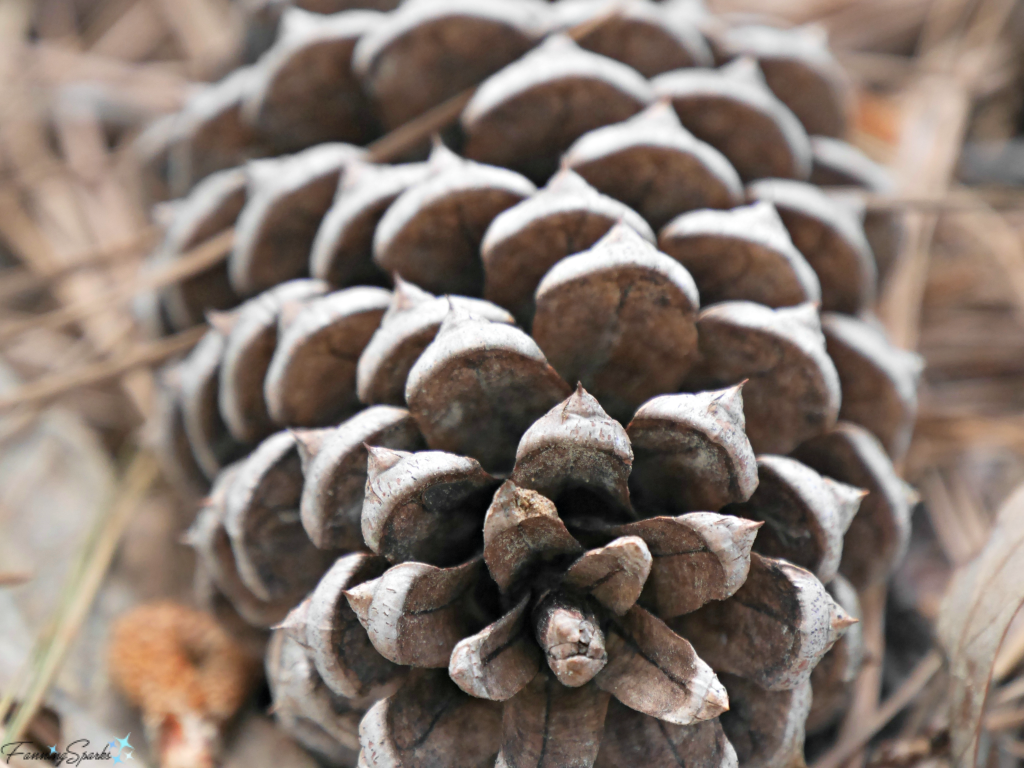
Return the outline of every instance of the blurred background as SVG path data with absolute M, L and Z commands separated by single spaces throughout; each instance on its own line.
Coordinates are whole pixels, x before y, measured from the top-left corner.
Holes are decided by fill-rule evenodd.
M 195 333 L 156 338 L 149 331 L 146 303 L 155 285 L 140 268 L 160 239 L 174 180 L 153 176 L 151 148 L 159 144 L 159 118 L 177 112 L 191 95 L 267 49 L 283 3 L 255 0 L 0 0 L 0 714 L 27 703 L 29 735 L 45 745 L 62 733 L 88 733 L 110 739 L 142 728 L 109 688 L 103 648 L 110 619 L 140 601 L 161 597 L 192 598 L 190 550 L 178 543 L 194 512 L 196 496 L 185 480 L 160 467 L 149 448 L 156 444 L 158 365 L 196 342 Z M 885 620 L 873 626 L 875 693 L 859 700 L 862 714 L 876 712 L 879 700 L 898 690 L 930 648 L 939 602 L 953 568 L 970 561 L 987 542 L 996 511 L 1024 474 L 1024 4 L 1005 0 L 708 0 L 715 13 L 765 15 L 780 25 L 821 24 L 858 87 L 853 143 L 892 170 L 897 191 L 868 205 L 904 214 L 909 236 L 883 288 L 877 312 L 899 346 L 920 352 L 927 364 L 920 391 L 920 415 L 903 474 L 920 492 L 911 551 L 887 599 Z M 942 672 L 915 693 L 914 703 L 882 733 L 893 748 L 871 752 L 876 765 L 941 760 L 933 735 L 942 732 Z M 230 760 L 239 765 L 302 764 L 256 712 Z M 1020 713 L 985 722 L 1003 746 L 992 759 L 1001 766 L 1024 759 Z M 997 661 L 997 683 L 1008 702 L 1024 650 L 1024 627 L 1013 625 Z M 321 11 L 324 4 L 306 0 L 294 4 Z

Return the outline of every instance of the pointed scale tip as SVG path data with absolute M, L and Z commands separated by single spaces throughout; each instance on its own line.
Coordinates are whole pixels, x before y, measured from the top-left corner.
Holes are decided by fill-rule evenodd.
M 722 75 L 734 80 L 757 84 L 767 87 L 765 83 L 763 73 L 756 59 L 752 56 L 744 55 L 721 67 L 718 72 Z
M 712 719 L 720 715 L 731 708 L 727 692 L 722 684 L 716 676 L 713 683 L 709 688 L 707 697 L 696 716 L 695 719 L 700 721 Z
M 368 614 L 379 579 L 374 579 L 362 583 L 348 590 L 344 590 L 343 593 L 349 605 L 365 629 L 369 621 Z
M 438 135 L 434 134 L 434 143 L 428 161 L 431 171 L 435 174 L 465 163 L 471 162 L 460 157 L 445 145 Z
M 313 460 L 320 451 L 325 441 L 327 434 L 333 430 L 329 429 L 311 429 L 291 428 L 287 430 L 295 440 L 303 466 L 306 466 L 309 462 Z
M 627 224 L 624 217 L 620 217 L 614 225 L 598 241 L 589 251 L 598 252 L 605 247 L 626 244 L 641 244 L 649 249 L 653 249 L 652 245 L 632 227 Z
M 229 311 L 207 310 L 205 314 L 206 321 L 211 328 L 226 337 L 230 334 L 235 324 L 237 318 L 235 312 Z
M 597 399 L 592 395 L 578 382 L 575 390 L 562 404 L 560 414 L 563 419 L 573 416 L 591 419 L 605 419 L 609 418 Z
M 306 626 L 309 603 L 309 599 L 307 598 L 289 612 L 283 620 L 272 627 L 272 629 L 288 631 L 290 634 L 292 630 L 302 629 Z
M 368 481 L 373 481 L 381 474 L 397 464 L 403 459 L 411 455 L 410 452 L 395 450 L 363 443 L 368 455 L 367 466 Z
M 904 497 L 909 507 L 913 508 L 922 501 L 922 497 L 919 491 L 908 483 L 901 481 L 902 483 Z
M 765 524 L 765 521 L 758 521 L 740 518 L 733 524 L 732 533 L 733 540 L 742 547 L 749 550 L 756 538 L 758 530 Z
M 661 126 L 678 131 L 685 130 L 672 104 L 671 96 L 662 96 L 641 112 L 632 118 L 633 124 L 642 124 L 646 126 Z
M 742 389 L 749 379 L 745 379 L 737 384 L 719 391 L 716 396 L 712 398 L 708 404 L 707 411 L 721 410 L 734 422 L 739 423 L 744 417 Z
M 394 287 L 391 304 L 389 311 L 394 312 L 400 312 L 405 311 L 419 304 L 434 298 L 432 294 L 420 288 L 413 283 L 402 278 L 398 273 L 394 272 L 392 276 Z
M 796 325 L 798 325 L 815 332 L 821 332 L 820 306 L 820 302 L 806 302 L 792 306 L 782 308 L 775 310 L 777 315 Z
M 837 481 L 830 478 L 825 478 L 837 502 L 841 505 L 859 505 L 864 498 L 871 492 L 868 490 Z
M 853 617 L 843 613 L 835 617 L 832 622 L 831 625 L 834 631 L 843 632 L 849 627 L 859 623 L 859 619 Z
M 490 322 L 485 319 L 471 313 L 453 302 L 452 297 L 446 296 L 448 303 L 448 310 L 443 319 L 437 333 L 437 338 L 454 332 L 464 325 L 473 322 L 482 324 Z
M 552 176 L 544 187 L 543 191 L 559 193 L 583 193 L 595 191 L 593 187 L 581 176 L 567 165 L 567 161 L 563 159 L 559 170 Z

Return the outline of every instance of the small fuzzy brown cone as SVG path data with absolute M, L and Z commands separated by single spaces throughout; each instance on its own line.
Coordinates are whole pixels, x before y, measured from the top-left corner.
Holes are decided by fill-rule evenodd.
M 184 428 L 193 457 L 210 481 L 227 465 L 243 456 L 247 448 L 231 435 L 218 409 L 219 373 L 228 338 L 215 328 L 211 328 L 178 367 L 182 419 Z
M 556 503 L 562 516 L 568 518 L 576 515 L 603 516 L 616 520 L 635 519 L 630 506 L 628 483 L 633 456 L 625 429 L 616 421 L 608 416 L 595 398 L 578 385 L 574 393 L 534 423 L 524 434 L 517 449 L 515 465 L 511 479 L 519 487 L 537 491 Z
M 368 446 L 368 454 L 366 490 L 361 519 L 363 538 L 370 549 L 394 562 L 417 560 L 444 566 L 460 562 L 479 548 L 481 524 L 498 481 L 482 469 L 474 459 L 438 451 L 407 452 Z
M 599 0 L 595 2 L 572 2 L 555 4 L 553 10 L 561 28 L 586 24 L 586 32 L 576 37 L 576 42 L 583 48 L 629 65 L 645 77 L 649 78 L 666 71 L 695 66 L 710 66 L 714 63 L 711 51 L 693 20 L 665 5 L 648 0 L 626 3 Z
M 254 660 L 209 615 L 171 602 L 143 604 L 119 618 L 112 628 L 108 649 L 109 671 L 115 685 L 131 703 L 141 709 L 148 739 L 159 757 L 161 768 L 212 768 L 219 758 L 221 729 L 233 716 L 245 701 L 255 680 Z
M 533 608 L 532 619 L 534 634 L 549 668 L 559 682 L 566 687 L 578 688 L 590 682 L 605 666 L 608 661 L 604 635 L 597 616 L 587 601 L 573 594 L 559 590 L 548 593 Z
M 756 768 L 804 768 L 803 750 L 805 723 L 811 703 L 811 687 L 809 682 L 804 682 L 790 690 L 766 691 L 752 681 L 731 675 L 722 675 L 722 680 L 729 693 L 731 709 L 720 717 L 722 726 L 737 755 L 740 765 Z
M 290 432 L 280 432 L 266 439 L 240 465 L 227 493 L 224 525 L 229 535 L 239 574 L 247 588 L 263 601 L 292 600 L 295 604 L 312 589 L 337 554 L 317 549 L 305 533 L 298 513 L 303 481 L 301 464 L 295 438 Z
M 528 592 L 513 609 L 478 633 L 459 642 L 453 650 L 449 665 L 449 676 L 462 690 L 474 697 L 503 702 L 515 695 L 533 679 L 541 668 L 541 653 L 533 638 L 529 610 L 531 596 Z
M 756 534 L 762 523 L 709 512 L 698 512 L 675 517 L 656 517 L 612 528 L 607 532 L 622 536 L 635 536 L 644 541 L 651 556 L 651 568 L 640 599 L 641 603 L 664 620 L 694 611 L 711 600 L 724 600 L 732 596 L 746 581 L 750 565 L 750 553 Z
M 786 454 L 802 442 L 831 428 L 836 422 L 841 396 L 838 374 L 826 351 L 816 307 L 808 304 L 774 310 L 749 302 L 724 302 L 705 309 L 698 317 L 700 361 L 683 386 L 690 391 L 716 389 L 744 381 L 743 394 L 746 434 L 755 453 Z
M 643 539 L 636 536 L 625 536 L 614 540 L 604 547 L 589 550 L 566 570 L 563 587 L 577 592 L 590 595 L 614 615 L 623 615 L 637 602 L 651 571 L 652 556 Z
M 438 142 L 431 154 L 429 175 L 422 181 L 412 185 L 399 195 L 381 218 L 374 235 L 374 263 L 388 274 L 394 273 L 430 292 L 480 296 L 483 290 L 483 267 L 479 255 L 481 242 L 488 227 L 497 215 L 537 191 L 530 181 L 515 172 L 459 157 Z
M 789 690 L 807 682 L 815 665 L 854 621 L 828 594 L 822 584 L 808 571 L 785 562 L 752 554 L 749 574 L 745 583 L 729 600 L 709 603 L 699 610 L 670 620 L 672 629 L 690 640 L 700 657 L 718 672 L 740 675 L 769 690 Z
M 726 506 L 722 512 L 753 520 L 765 521 L 766 525 L 758 534 L 754 547 L 758 553 L 770 557 L 781 558 L 811 571 L 824 583 L 831 581 L 837 573 L 841 559 L 844 537 L 867 492 L 821 476 L 812 469 L 789 457 L 764 455 L 758 458 L 759 486 L 748 501 Z
M 357 287 L 335 292 L 306 302 L 279 338 L 264 381 L 264 395 L 269 414 L 276 423 L 283 426 L 314 427 L 334 424 L 360 407 L 356 392 L 356 369 L 358 358 L 379 326 L 381 319 L 391 300 L 391 293 L 381 288 Z
M 374 647 L 385 658 L 397 664 L 408 666 L 447 669 L 452 651 L 460 640 L 479 630 L 483 623 L 478 621 L 470 606 L 474 587 L 479 579 L 482 560 L 474 559 L 462 565 L 450 568 L 439 568 L 422 563 L 403 563 L 392 567 L 379 578 L 365 582 L 345 592 L 349 603 L 363 625 Z
M 465 155 L 478 161 L 515 169 L 537 182 L 547 180 L 558 167 L 559 158 L 578 137 L 595 128 L 619 122 L 642 110 L 653 98 L 648 82 L 635 70 L 612 59 L 581 49 L 566 36 L 555 35 L 482 83 L 462 113 L 461 124 L 466 136 Z
M 293 605 L 291 597 L 267 602 L 257 597 L 245 584 L 240 576 L 229 536 L 224 525 L 228 492 L 241 464 L 237 464 L 226 467 L 215 480 L 210 493 L 203 503 L 184 540 L 195 550 L 202 577 L 211 582 L 214 589 L 228 601 L 233 609 L 246 623 L 255 627 L 270 627 L 281 621 Z
M 458 689 L 443 670 L 417 670 L 397 693 L 375 704 L 366 714 L 359 726 L 359 739 L 362 748 L 359 765 L 369 768 L 485 768 L 493 765 L 501 737 L 501 707 L 496 703 L 468 696 Z
M 730 162 L 744 181 L 760 178 L 807 178 L 811 169 L 811 154 L 807 134 L 797 118 L 768 88 L 755 61 L 751 59 L 740 59 L 720 69 L 685 69 L 658 75 L 651 84 L 657 98 L 669 98 L 683 125 L 699 139 L 718 149 Z
M 247 301 L 233 313 L 232 324 L 220 365 L 217 393 L 219 412 L 233 438 L 242 443 L 253 443 L 270 434 L 273 427 L 264 396 L 264 380 L 278 340 L 278 321 L 283 307 L 287 304 L 306 301 L 326 292 L 326 284 L 318 280 L 297 280 L 284 283 Z
M 860 671 L 864 658 L 863 634 L 860 623 L 849 626 L 846 632 L 834 645 L 813 670 L 810 680 L 813 693 L 811 707 L 806 723 L 806 731 L 811 734 L 821 731 L 835 723 L 847 709 L 852 698 L 854 681 Z M 833 597 L 851 617 L 861 619 L 860 604 L 855 589 L 844 577 L 838 576 L 826 587 Z
M 406 451 L 422 450 L 425 445 L 414 420 L 406 410 L 389 406 L 372 406 L 353 416 L 335 429 L 329 431 L 297 432 L 296 437 L 303 466 L 304 482 L 300 504 L 300 514 L 303 526 L 313 543 L 321 549 L 357 550 L 363 547 L 362 516 L 367 475 L 368 445 Z
M 232 287 L 240 296 L 250 296 L 287 280 L 307 276 L 310 248 L 321 220 L 330 205 L 345 165 L 363 155 L 363 149 L 347 144 L 329 143 L 315 146 L 296 154 L 251 164 L 248 198 L 236 224 L 234 247 L 228 259 L 228 272 Z
M 301 642 L 289 631 L 279 629 L 273 633 L 267 647 L 265 667 L 268 684 L 273 700 L 273 713 L 277 725 L 304 747 L 329 765 L 350 766 L 355 764 L 359 750 L 358 729 L 365 706 L 364 702 L 355 702 L 336 695 L 324 684 Z
M 618 222 L 622 221 L 653 243 L 655 233 L 638 213 L 614 199 L 597 191 L 572 170 L 564 168 L 548 180 L 547 185 L 529 198 L 499 214 L 491 223 L 480 246 L 485 275 L 484 297 L 510 310 L 524 329 L 530 327 L 535 309 L 534 296 L 537 286 L 550 268 L 564 257 L 590 248 Z
M 697 655 L 689 642 L 675 633 L 662 621 L 639 606 L 634 606 L 624 617 L 612 619 L 607 635 L 608 663 L 595 679 L 595 684 L 632 709 L 677 725 L 686 725 L 716 717 L 729 707 L 725 690 L 710 667 Z
M 491 577 L 503 593 L 515 592 L 524 579 L 538 566 L 581 553 L 583 547 L 568 531 L 560 518 L 553 502 L 536 491 L 520 488 L 510 481 L 506 481 L 494 496 L 484 522 L 484 559 Z
M 406 383 L 406 402 L 431 448 L 474 457 L 488 470 L 500 471 L 512 468 L 518 443 L 531 424 L 571 393 L 570 388 L 549 364 L 535 341 L 518 329 L 474 317 L 454 307 L 440 328 L 436 337 L 413 366 Z
M 685 214 L 673 220 L 660 231 L 658 243 L 661 250 L 681 263 L 692 275 L 705 305 L 734 300 L 752 301 L 774 308 L 821 301 L 821 289 L 817 274 L 793 243 L 773 205 L 762 202 L 726 211 L 701 210 Z
M 394 166 L 368 164 L 357 161 L 348 166 L 339 185 L 333 202 L 320 224 L 310 251 L 310 274 L 335 286 L 347 286 L 363 284 L 378 284 L 386 278 L 385 274 L 373 261 L 373 238 L 378 224 L 389 207 L 399 195 L 411 186 L 424 180 L 430 172 L 428 163 L 413 163 Z
M 480 3 L 469 0 L 418 0 L 404 3 L 358 43 L 352 63 L 387 130 L 395 129 L 434 106 L 478 83 L 528 51 L 540 31 L 540 9 L 525 3 L 500 1 Z
M 489 302 L 460 296 L 436 297 L 397 277 L 391 305 L 383 319 L 381 325 L 360 357 L 357 366 L 357 390 L 360 400 L 367 404 L 405 405 L 405 391 L 408 374 L 419 357 L 435 338 L 442 323 L 452 307 L 460 308 L 473 315 L 490 321 L 511 324 L 515 320 L 507 311 Z
M 903 558 L 910 539 L 911 502 L 907 487 L 897 474 L 881 443 L 863 427 L 847 422 L 840 422 L 832 430 L 801 445 L 794 452 L 794 457 L 826 476 L 869 491 L 845 536 L 840 571 L 859 591 L 886 580 Z
M 303 616 L 302 639 L 312 662 L 323 681 L 335 694 L 349 698 L 380 698 L 395 692 L 405 671 L 385 659 L 374 649 L 358 618 L 345 597 L 345 592 L 382 575 L 388 567 L 387 561 L 380 557 L 358 553 L 340 558 L 324 576 L 311 594 Z
M 865 427 L 880 440 L 894 461 L 901 461 L 909 446 L 917 411 L 917 385 L 925 363 L 919 355 L 894 347 L 882 329 L 862 320 L 826 312 L 822 317 L 822 326 L 829 355 L 834 362 L 840 379 L 843 397 L 839 418 Z
M 245 168 L 232 168 L 212 174 L 195 187 L 186 198 L 175 204 L 172 220 L 157 251 L 148 262 L 152 265 L 169 263 L 234 224 L 246 201 L 248 177 Z M 160 305 L 165 312 L 172 327 L 180 330 L 202 322 L 207 311 L 229 308 L 238 303 L 238 297 L 228 281 L 227 268 L 223 262 L 162 288 L 159 292 Z
M 821 284 L 822 310 L 855 314 L 868 308 L 876 297 L 877 269 L 861 223 L 853 213 L 813 185 L 786 179 L 767 179 L 750 184 L 747 196 L 752 200 L 771 202 L 776 207 L 794 243 L 814 270 Z
M 686 726 L 665 722 L 636 711 L 612 699 L 609 705 L 604 732 L 595 768 L 622 768 L 626 766 L 677 766 L 681 768 L 737 768 L 737 759 L 735 751 L 724 733 L 719 719 L 702 721 Z
M 632 446 L 634 459 L 629 485 L 634 504 L 645 514 L 670 514 L 709 509 L 718 510 L 727 503 L 747 500 L 757 486 L 757 473 L 754 453 L 745 431 L 742 384 L 727 389 L 690 394 L 664 395 L 643 403 L 626 429 Z
M 666 101 L 660 101 L 626 121 L 596 129 L 581 136 L 567 151 L 562 162 L 603 193 L 619 200 L 637 212 L 656 230 L 684 212 L 707 208 L 732 208 L 742 201 L 742 182 L 729 161 L 715 148 L 699 140 L 684 129 L 671 105 Z
M 566 688 L 546 671 L 542 671 L 516 696 L 507 702 L 503 710 L 501 745 L 495 768 L 519 768 L 524 765 L 539 768 L 560 768 L 567 766 L 586 768 L 593 765 L 599 748 L 610 696 L 592 683 L 578 688 Z
M 891 194 L 894 189 L 894 182 L 885 169 L 866 156 L 861 150 L 843 141 L 823 136 L 813 136 L 811 142 L 813 157 L 813 166 L 810 182 L 819 186 L 858 187 L 879 195 Z M 884 281 L 890 271 L 906 235 L 906 227 L 903 212 L 882 209 L 866 211 L 863 217 L 863 228 L 875 259 L 880 282 Z
M 756 58 L 768 86 L 776 96 L 793 111 L 809 134 L 836 137 L 846 135 L 850 124 L 853 105 L 853 88 L 847 75 L 828 47 L 827 31 L 822 27 L 813 24 L 784 30 L 773 26 L 748 25 L 730 28 L 717 40 L 724 51 L 729 56 L 751 56 Z
M 611 416 L 626 423 L 640 404 L 656 395 L 676 391 L 696 359 L 697 337 L 695 320 L 700 301 L 694 281 L 682 266 L 656 249 L 628 226 L 617 225 L 590 250 L 559 261 L 545 276 L 536 290 L 536 312 L 531 333 L 556 371 L 567 381 L 578 381 L 601 402 Z
M 279 151 L 294 151 L 326 141 L 341 141 L 364 145 L 379 132 L 368 102 L 352 69 L 352 52 L 360 38 L 378 26 L 386 18 L 381 14 L 367 10 L 352 11 L 326 16 L 297 7 L 285 7 L 280 19 L 278 36 L 274 44 L 260 59 L 256 66 L 258 74 L 243 104 L 243 116 Z

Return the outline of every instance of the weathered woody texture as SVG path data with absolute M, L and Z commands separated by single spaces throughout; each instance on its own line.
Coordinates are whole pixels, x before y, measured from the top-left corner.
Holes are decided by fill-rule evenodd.
M 914 417 L 918 360 L 891 346 L 868 313 L 899 233 L 896 220 L 862 220 L 812 181 L 883 189 L 885 174 L 841 139 L 849 111 L 846 85 L 822 39 L 811 30 L 725 29 L 689 3 L 409 1 L 394 12 L 285 13 L 277 43 L 253 66 L 212 87 L 149 139 L 151 161 L 201 181 L 181 202 L 158 258 L 171 259 L 233 222 L 236 242 L 227 262 L 160 297 L 170 328 L 210 318 L 208 335 L 167 377 L 168 450 L 199 487 L 214 483 L 191 533 L 210 606 L 231 626 L 275 627 L 266 663 L 279 723 L 324 760 L 348 766 L 788 766 L 801 763 L 805 728 L 826 728 L 842 711 L 861 660 L 857 591 L 886 579 L 907 545 L 910 497 L 892 465 L 906 449 Z M 356 145 L 481 81 L 458 122 L 423 160 L 383 166 Z M 230 167 L 241 160 L 284 150 L 298 152 Z

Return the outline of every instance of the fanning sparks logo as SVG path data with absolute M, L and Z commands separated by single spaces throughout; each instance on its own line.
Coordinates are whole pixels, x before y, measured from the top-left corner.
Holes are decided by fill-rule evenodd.
M 98 752 L 88 739 L 80 739 L 70 742 L 62 750 L 56 745 L 49 746 L 47 750 L 41 751 L 31 742 L 25 741 L 8 743 L 0 746 L 0 754 L 4 759 L 5 763 L 10 764 L 11 758 L 16 756 L 25 761 L 42 761 L 58 766 L 81 766 L 93 761 L 109 761 L 113 764 L 123 764 L 132 759 L 134 748 L 129 741 L 130 733 L 123 738 L 107 743 Z

